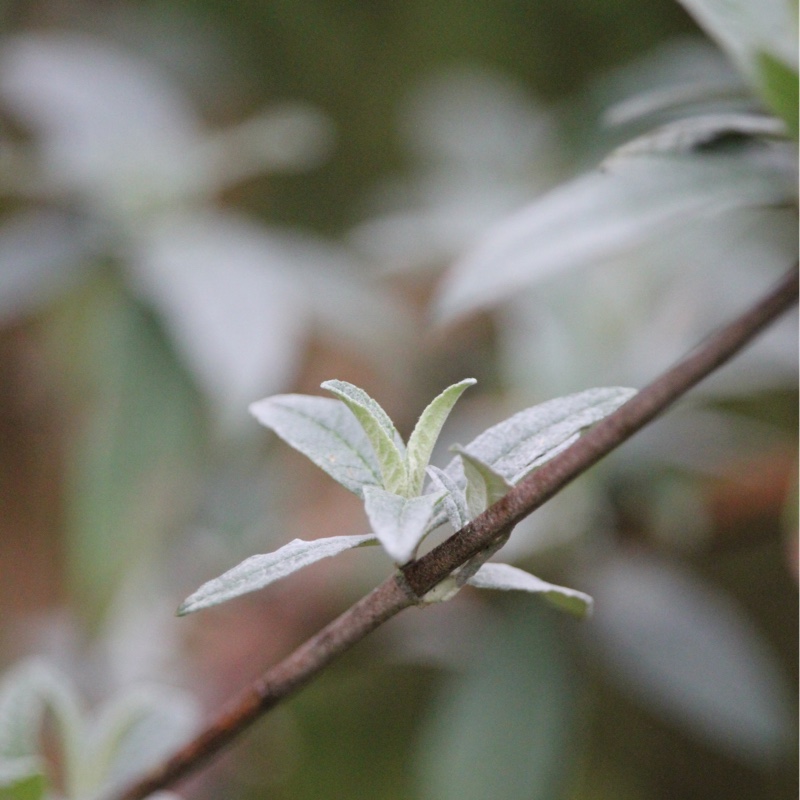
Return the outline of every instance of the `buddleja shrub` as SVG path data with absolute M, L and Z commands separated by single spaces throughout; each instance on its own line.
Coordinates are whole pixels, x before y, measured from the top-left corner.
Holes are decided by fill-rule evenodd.
M 531 407 L 486 430 L 466 446 L 452 446 L 456 455 L 443 470 L 428 464 L 444 422 L 464 390 L 476 382 L 468 378 L 443 390 L 424 410 L 406 444 L 384 409 L 363 390 L 344 381 L 330 380 L 321 385 L 337 399 L 291 394 L 274 396 L 252 404 L 250 410 L 259 421 L 362 499 L 373 532 L 363 535 L 330 537 L 309 541 L 295 539 L 272 553 L 255 555 L 202 586 L 181 604 L 178 614 L 186 614 L 212 606 L 263 587 L 311 563 L 349 549 L 379 543 L 398 567 L 415 558 L 420 545 L 430 532 L 447 523 L 457 531 L 505 494 L 512 486 L 574 442 L 581 432 L 617 409 L 636 392 L 631 389 L 617 387 L 592 389 Z M 484 562 L 498 547 L 472 558 L 420 600 L 424 604 L 451 599 L 466 583 L 481 588 L 527 591 L 540 594 L 546 601 L 580 616 L 590 612 L 592 599 L 582 592 L 548 583 L 514 566 Z

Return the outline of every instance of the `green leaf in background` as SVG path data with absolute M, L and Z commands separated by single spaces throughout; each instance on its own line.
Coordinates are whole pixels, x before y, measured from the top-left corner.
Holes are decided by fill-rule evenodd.
M 685 154 L 622 156 L 610 159 L 599 170 L 577 177 L 553 190 L 488 230 L 478 245 L 450 270 L 441 287 L 437 307 L 440 319 L 450 320 L 511 298 L 515 293 L 559 272 L 600 262 L 620 255 L 681 223 L 737 209 L 794 203 L 796 195 L 796 161 L 793 149 L 776 148 L 765 153 L 759 147 L 731 154 Z
M 232 569 L 204 584 L 180 605 L 177 614 L 184 615 L 209 607 L 262 588 L 308 565 L 324 558 L 336 555 L 349 549 L 375 543 L 377 537 L 370 535 L 328 537 L 310 541 L 295 539 L 272 553 L 251 556 Z
M 365 431 L 377 457 L 381 472 L 383 488 L 390 492 L 406 495 L 408 491 L 408 479 L 405 458 L 405 447 L 393 423 L 381 406 L 360 388 L 344 381 L 331 380 L 323 382 L 322 387 L 337 396 L 353 413 Z
M 386 551 L 398 566 L 413 558 L 417 547 L 428 531 L 435 507 L 442 498 L 441 494 L 437 493 L 408 498 L 384 490 L 377 487 L 365 487 L 364 494 L 366 512 L 375 534 Z
M 381 485 L 381 469 L 375 453 L 363 428 L 347 407 L 339 401 L 328 398 L 290 394 L 271 397 L 251 404 L 250 411 L 260 423 L 269 428 L 288 444 L 303 454 L 348 490 L 362 498 L 364 485 Z
M 567 796 L 567 779 L 573 769 L 577 680 L 561 641 L 564 630 L 556 625 L 554 613 L 542 605 L 504 603 L 503 613 L 496 615 L 471 636 L 477 647 L 463 660 L 464 670 L 449 679 L 428 707 L 417 756 L 417 797 L 452 800 L 560 800 Z
M 591 389 L 548 401 L 526 409 L 489 428 L 464 447 L 462 451 L 484 463 L 513 485 L 532 469 L 557 454 L 560 449 L 572 443 L 579 432 L 609 415 L 633 396 L 637 390 L 621 387 L 605 387 Z M 455 459 L 448 465 L 447 472 L 453 478 L 459 459 Z
M 776 114 L 786 123 L 789 133 L 796 141 L 798 137 L 798 97 L 800 90 L 798 83 L 798 71 L 767 52 L 758 52 L 757 57 L 757 66 L 759 81 L 765 101 Z
M 544 599 L 555 607 L 581 617 L 585 617 L 591 613 L 593 601 L 590 596 L 577 590 L 549 583 L 525 571 L 507 564 L 491 562 L 483 565 L 467 580 L 468 584 L 482 589 L 511 590 L 541 594 Z
M 67 505 L 68 559 L 72 589 L 90 619 L 98 620 L 124 576 L 135 566 L 157 565 L 165 535 L 188 514 L 190 484 L 202 434 L 196 392 L 171 351 L 154 319 L 128 297 L 124 288 L 118 282 L 100 279 L 88 288 L 69 311 L 70 319 L 55 346 L 64 349 L 63 357 L 83 371 L 81 389 L 88 399 L 68 467 Z
M 0 800 L 42 800 L 45 796 L 47 783 L 43 770 L 43 765 L 40 759 L 33 757 L 23 757 L 25 758 L 5 759 L 0 758 Z
M 428 405 L 421 415 L 409 439 L 407 448 L 408 492 L 412 497 L 422 492 L 425 473 L 431 454 L 444 424 L 451 410 L 466 388 L 475 384 L 476 379 L 466 379 L 447 388 Z

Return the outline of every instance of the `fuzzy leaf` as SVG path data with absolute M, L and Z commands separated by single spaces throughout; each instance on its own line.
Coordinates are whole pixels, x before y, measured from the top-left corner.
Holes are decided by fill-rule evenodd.
M 408 480 L 408 495 L 415 496 L 422 492 L 425 473 L 431 454 L 444 424 L 451 410 L 466 388 L 475 384 L 476 379 L 466 379 L 447 388 L 428 405 L 421 415 L 409 439 L 406 457 Z
M 379 463 L 383 487 L 386 491 L 406 495 L 408 484 L 405 459 L 405 449 L 402 440 L 389 417 L 379 404 L 360 388 L 344 381 L 330 380 L 325 382 L 320 386 L 334 394 L 347 405 L 363 428 L 371 444 Z
M 344 404 L 329 398 L 290 394 L 271 397 L 251 404 L 250 411 L 264 425 L 272 430 L 288 444 L 303 454 L 346 488 L 362 498 L 364 485 L 381 485 L 381 470 L 373 449 L 362 427 Z
M 542 594 L 544 599 L 556 607 L 582 617 L 591 614 L 593 601 L 590 596 L 580 591 L 552 584 L 511 565 L 496 563 L 486 563 L 466 582 L 476 588 L 503 590 L 516 590 Z
M 440 317 L 446 320 L 510 299 L 518 291 L 559 272 L 617 257 L 682 223 L 736 209 L 792 203 L 796 193 L 795 153 L 788 150 L 754 148 L 752 152 L 729 154 L 678 154 L 642 155 L 614 158 L 599 170 L 578 177 L 558 187 L 490 229 L 478 246 L 450 271 L 443 284 L 437 307 Z
M 488 429 L 463 448 L 463 452 L 487 465 L 513 485 L 533 468 L 548 460 L 574 441 L 576 434 L 612 413 L 636 393 L 634 389 L 619 387 L 591 389 L 545 402 L 522 411 Z M 458 459 L 448 465 L 446 472 L 452 477 L 458 479 Z
M 352 548 L 375 543 L 376 537 L 371 535 L 329 537 L 311 541 L 295 539 L 272 553 L 251 556 L 232 569 L 204 584 L 184 601 L 178 609 L 178 615 L 184 615 L 225 602 L 236 597 L 262 588 L 310 564 L 327 557 L 333 556 Z
M 750 82 L 757 85 L 755 60 L 758 52 L 767 52 L 791 65 L 797 66 L 797 28 L 796 5 L 786 0 L 701 0 L 678 0 L 685 8 L 726 53 Z
M 470 519 L 474 518 L 506 494 L 513 486 L 505 478 L 480 459 L 468 453 L 458 446 L 451 448 L 456 451 L 461 458 L 466 479 L 466 502 Z
M 375 534 L 390 557 L 399 565 L 406 563 L 413 557 L 417 547 L 427 532 L 436 504 L 442 499 L 442 495 L 437 493 L 408 498 L 374 487 L 365 487 L 364 494 L 366 512 Z
M 471 520 L 469 514 L 464 490 L 444 471 L 434 466 L 430 466 L 427 470 L 435 486 L 440 490 L 446 492 L 443 501 L 443 506 L 448 520 L 454 531 L 458 531 Z

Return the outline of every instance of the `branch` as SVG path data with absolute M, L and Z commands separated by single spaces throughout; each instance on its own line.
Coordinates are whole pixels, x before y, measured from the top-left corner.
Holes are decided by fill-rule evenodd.
M 309 682 L 335 658 L 400 611 L 412 605 L 458 567 L 508 533 L 512 527 L 648 423 L 700 381 L 732 357 L 781 314 L 797 302 L 798 284 L 797 269 L 792 269 L 778 285 L 733 322 L 717 332 L 564 451 L 515 486 L 504 497 L 440 545 L 390 577 L 267 672 L 236 698 L 193 740 L 126 790 L 108 795 L 106 800 L 141 800 L 194 771 L 234 739 L 256 719 Z

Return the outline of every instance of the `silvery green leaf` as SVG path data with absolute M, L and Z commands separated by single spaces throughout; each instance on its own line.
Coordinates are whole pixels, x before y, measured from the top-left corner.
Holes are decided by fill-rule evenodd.
M 548 401 L 524 410 L 488 429 L 463 448 L 464 452 L 486 464 L 513 485 L 533 468 L 548 460 L 574 441 L 576 434 L 612 413 L 636 393 L 634 389 L 618 387 L 592 389 Z M 457 461 L 448 465 L 447 472 L 451 477 L 457 477 Z
M 428 531 L 428 525 L 433 515 L 435 507 L 442 498 L 441 494 L 430 494 L 409 498 L 398 495 L 373 486 L 364 487 L 365 509 L 375 535 L 394 562 L 402 565 L 413 558 L 417 547 Z
M 470 519 L 475 518 L 487 508 L 502 497 L 512 488 L 512 484 L 485 462 L 467 452 L 458 446 L 451 448 L 456 451 L 461 459 L 466 480 L 466 503 Z
M 353 413 L 368 437 L 379 463 L 383 486 L 387 491 L 405 495 L 408 488 L 408 482 L 405 458 L 405 447 L 393 423 L 381 406 L 361 389 L 345 381 L 329 380 L 320 385 L 338 397 Z
M 289 394 L 273 396 L 251 404 L 250 411 L 260 423 L 271 429 L 288 444 L 303 454 L 351 492 L 362 498 L 365 485 L 381 485 L 381 471 L 376 455 L 364 430 L 347 406 L 335 399 L 302 395 Z
M 180 356 L 224 419 L 238 425 L 246 421 L 243 409 L 254 398 L 277 392 L 288 384 L 299 359 L 308 317 L 302 287 L 293 279 L 293 261 L 279 236 L 245 218 L 229 213 L 198 211 L 162 214 L 138 230 L 128 267 L 130 282 L 162 318 Z
M 328 537 L 310 541 L 295 539 L 272 553 L 251 556 L 218 577 L 204 584 L 184 601 L 178 609 L 178 615 L 184 615 L 225 602 L 238 596 L 258 590 L 308 565 L 324 558 L 336 555 L 349 549 L 375 543 L 377 538 L 370 534 L 365 535 Z
M 428 466 L 427 471 L 437 489 L 446 492 L 442 504 L 448 520 L 454 531 L 458 531 L 471 520 L 466 502 L 465 491 L 453 478 L 444 471 L 434 466 Z
M 695 575 L 677 561 L 631 552 L 593 564 L 588 575 L 597 604 L 596 615 L 587 629 L 609 675 L 628 693 L 665 717 L 685 727 L 729 757 L 762 769 L 772 769 L 796 748 L 796 701 L 794 688 L 781 661 L 745 609 L 709 581 Z
M 678 0 L 684 7 L 727 54 L 746 77 L 753 83 L 757 83 L 755 75 L 757 52 L 767 52 L 796 68 L 798 56 L 796 7 L 785 0 L 761 0 L 756 3 L 751 0 Z
M 563 270 L 596 263 L 620 255 L 681 223 L 741 208 L 792 203 L 796 193 L 796 163 L 794 150 L 775 146 L 734 153 L 647 155 L 614 158 L 599 170 L 578 177 L 553 190 L 489 230 L 479 245 L 450 271 L 443 284 L 438 301 L 439 317 L 447 320 L 511 298 L 515 292 Z
M 476 379 L 466 379 L 447 388 L 428 405 L 421 415 L 409 439 L 406 455 L 408 478 L 408 492 L 411 497 L 422 493 L 425 473 L 431 454 L 444 424 L 451 410 L 466 388 L 475 384 Z
M 577 590 L 549 583 L 525 571 L 507 564 L 495 563 L 488 563 L 481 566 L 473 576 L 467 580 L 468 584 L 482 589 L 515 590 L 541 594 L 546 601 L 559 608 L 581 617 L 591 613 L 593 601 L 590 596 Z

